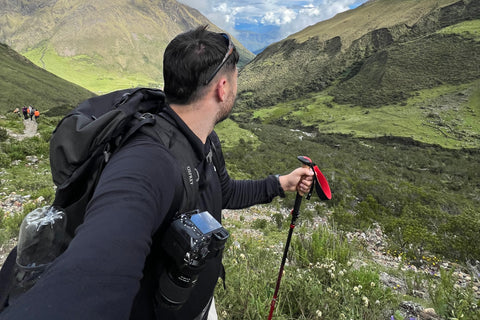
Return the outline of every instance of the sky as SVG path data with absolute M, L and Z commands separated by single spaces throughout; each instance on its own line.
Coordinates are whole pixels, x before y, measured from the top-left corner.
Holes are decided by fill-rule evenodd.
M 180 2 L 198 10 L 213 23 L 239 40 L 249 50 L 256 53 L 270 44 L 283 39 L 290 35 L 318 22 L 328 19 L 339 13 L 357 7 L 368 0 L 241 0 L 206 0 L 177 0 Z

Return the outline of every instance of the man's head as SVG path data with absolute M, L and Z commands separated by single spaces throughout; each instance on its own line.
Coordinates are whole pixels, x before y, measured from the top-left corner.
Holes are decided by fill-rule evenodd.
M 171 41 L 165 50 L 163 63 L 164 89 L 167 98 L 170 103 L 181 104 L 186 104 L 196 100 L 205 88 L 212 83 L 219 74 L 230 73 L 234 74 L 239 58 L 239 56 L 228 35 L 220 33 L 211 32 L 206 30 L 206 25 L 190 31 L 180 34 Z

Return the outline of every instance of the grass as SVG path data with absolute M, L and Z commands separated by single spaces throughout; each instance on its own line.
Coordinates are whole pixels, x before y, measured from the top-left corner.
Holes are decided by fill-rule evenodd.
M 50 171 L 49 154 L 49 142 L 50 134 L 53 129 L 53 125 L 48 123 L 50 121 L 39 122 L 38 130 L 40 137 L 25 138 L 24 140 L 16 141 L 9 139 L 0 143 L 0 167 L 3 169 L 1 173 L 1 190 L 6 194 L 27 192 L 35 199 L 41 196 L 48 201 L 53 200 L 54 192 Z M 0 126 L 9 125 L 10 121 L 2 120 Z M 33 162 L 26 158 L 33 157 L 39 161 Z M 13 115 L 9 115 L 7 119 L 13 118 Z M 18 119 L 14 119 L 21 123 Z
M 480 140 L 478 134 L 480 130 L 480 81 L 472 83 L 458 86 L 448 85 L 418 91 L 402 105 L 389 105 L 376 108 L 365 108 L 358 106 L 350 106 L 340 105 L 334 102 L 332 97 L 324 93 L 311 95 L 307 98 L 278 104 L 272 107 L 259 109 L 253 112 L 253 118 L 266 124 L 283 122 L 292 123 L 299 122 L 305 127 L 315 127 L 320 133 L 337 133 L 366 138 L 373 138 L 385 136 L 392 136 L 403 137 L 429 144 L 434 144 L 449 148 L 480 148 Z
M 255 147 L 259 145 L 258 138 L 250 131 L 243 129 L 235 122 L 230 119 L 225 120 L 216 126 L 215 130 L 220 137 L 222 137 L 221 141 L 223 146 L 227 148 L 233 148 L 239 145 L 241 142 L 250 144 Z
M 33 63 L 29 62 L 22 56 L 18 54 L 5 45 L 0 45 L 0 79 L 5 80 L 0 82 L 0 89 L 3 93 L 0 96 L 0 113 L 5 114 L 12 111 L 16 108 L 20 109 L 24 106 L 31 105 L 39 109 L 41 113 L 48 109 L 59 106 L 67 106 L 71 109 L 79 102 L 93 95 L 93 93 L 85 89 L 64 80 L 40 68 L 36 67 Z
M 444 34 L 456 34 L 461 35 L 466 38 L 470 38 L 476 40 L 476 41 L 480 41 L 480 20 L 470 20 L 472 21 L 467 21 L 451 26 L 442 29 L 437 33 Z
M 157 87 L 161 87 L 163 83 L 149 77 L 142 73 L 121 73 L 113 71 L 107 67 L 103 68 L 101 64 L 95 63 L 96 59 L 86 55 L 78 55 L 71 57 L 64 57 L 60 56 L 50 47 L 41 46 L 23 53 L 25 56 L 40 67 L 46 67 L 60 77 L 98 94 L 109 92 L 120 89 L 142 86 Z
M 438 276 L 423 274 L 405 274 L 400 270 L 388 270 L 369 260 L 367 251 L 357 241 L 346 241 L 345 234 L 350 230 L 366 230 L 377 220 L 391 241 L 388 245 L 392 255 L 403 258 L 406 264 L 433 264 L 448 258 L 456 258 L 461 262 L 480 255 L 474 241 L 480 220 L 475 210 L 479 205 L 477 179 L 479 169 L 478 152 L 466 150 L 445 149 L 428 145 L 406 144 L 401 140 L 359 139 L 348 135 L 310 134 L 306 129 L 292 131 L 276 125 L 258 123 L 238 123 L 228 120 L 217 127 L 220 138 L 224 141 L 224 152 L 232 176 L 239 178 L 257 178 L 274 173 L 285 173 L 297 166 L 296 155 L 308 155 L 319 165 L 329 181 L 333 192 L 333 200 L 321 204 L 314 199 L 309 206 L 302 204 L 301 213 L 291 246 L 274 315 L 278 319 L 383 319 L 400 314 L 399 305 L 402 300 L 413 300 L 434 308 L 441 316 L 460 315 L 473 319 L 480 312 L 471 287 L 461 288 L 454 286 L 456 279 L 452 274 L 438 270 Z M 216 291 L 217 309 L 221 319 L 251 319 L 266 318 L 272 297 L 288 230 L 289 218 L 281 215 L 279 209 L 292 207 L 294 199 L 291 194 L 284 199 L 274 201 L 269 217 L 250 222 L 224 220 L 231 234 L 225 250 L 225 265 L 227 272 L 227 291 L 220 283 Z M 53 190 L 48 163 L 48 137 L 59 118 L 45 116 L 39 124 L 40 138 L 33 138 L 18 142 L 8 139 L 0 143 L 2 164 L 2 188 L 5 193 L 30 194 L 32 200 L 42 196 L 47 204 L 53 200 Z M 0 241 L 6 241 L 16 234 L 23 215 L 41 204 L 30 201 L 19 214 L 2 213 L 0 223 Z M 379 277 L 382 272 L 406 278 L 409 288 L 405 293 L 383 284 Z M 420 299 L 411 295 L 420 282 L 428 285 L 430 298 Z M 313 221 L 319 216 L 328 221 L 327 225 L 316 227 Z M 33 166 L 25 159 L 32 155 L 38 156 L 39 162 Z M 0 125 L 13 126 L 11 114 Z M 309 102 L 321 101 L 327 106 L 328 98 L 317 97 Z M 270 112 L 256 114 L 266 122 Z M 261 215 L 261 206 L 250 209 Z M 356 261 L 363 261 L 366 265 L 360 268 Z M 422 261 L 412 255 L 420 252 Z
M 403 319 L 405 315 L 399 307 L 402 301 L 414 301 L 426 307 L 434 308 L 439 316 L 448 317 L 454 315 L 459 318 L 474 319 L 480 315 L 480 309 L 471 287 L 462 288 L 455 285 L 457 280 L 452 271 L 440 268 L 436 275 L 420 272 L 413 273 L 409 268 L 390 269 L 371 262 L 366 251 L 358 241 L 347 241 L 345 234 L 330 225 L 321 225 L 313 229 L 304 218 L 298 225 L 294 232 L 279 290 L 279 296 L 273 313 L 274 319 L 392 319 Z M 264 223 L 252 223 L 249 227 L 256 226 L 255 232 L 246 232 L 250 225 L 242 220 L 227 219 L 223 222 L 231 232 L 231 237 L 227 243 L 224 255 L 224 263 L 227 274 L 226 291 L 221 283 L 217 285 L 215 296 L 219 319 L 265 319 L 269 312 L 281 261 L 290 218 L 286 216 L 283 221 L 283 226 L 279 228 L 271 221 Z M 386 285 L 380 278 L 380 273 L 388 273 L 401 284 Z M 415 291 L 426 290 L 430 293 L 426 299 L 415 298 Z M 302 206 L 302 214 L 310 210 Z M 256 215 L 254 208 L 250 214 Z
M 0 119 L 0 126 L 3 128 L 8 128 L 13 132 L 18 133 L 22 133 L 24 129 L 23 120 L 23 114 L 21 114 L 21 110 L 19 107 L 20 111 L 20 117 L 12 113 L 8 113 L 3 119 Z
M 333 199 L 327 204 L 333 211 L 335 223 L 346 229 L 365 229 L 376 221 L 380 222 L 392 238 L 391 246 L 409 252 L 409 244 L 416 243 L 412 248 L 427 248 L 435 253 L 462 260 L 480 256 L 480 252 L 472 244 L 469 240 L 475 233 L 475 229 L 480 227 L 480 219 L 474 208 L 478 207 L 480 199 L 475 195 L 479 188 L 474 182 L 480 171 L 478 149 L 445 149 L 436 145 L 424 145 L 409 139 L 404 139 L 387 136 L 376 138 L 357 138 L 347 135 L 323 134 L 319 133 L 313 134 L 306 128 L 302 131 L 289 131 L 275 125 L 253 123 L 240 125 L 255 134 L 261 143 L 257 147 L 247 144 L 241 144 L 233 148 L 224 148 L 224 154 L 230 165 L 229 170 L 238 177 L 259 178 L 261 174 L 286 173 L 299 164 L 295 159 L 299 155 L 307 155 L 317 163 L 329 181 L 333 192 Z M 470 228 L 460 228 L 466 223 Z M 262 159 L 268 154 L 268 161 Z M 407 230 L 400 234 L 397 230 Z M 460 241 L 456 244 L 453 238 Z M 453 233 L 458 235 L 452 238 Z
M 370 270 L 353 271 L 351 260 L 354 246 L 349 244 L 324 226 L 312 231 L 307 228 L 298 227 L 296 231 L 294 241 L 289 251 L 288 261 L 282 279 L 279 299 L 275 309 L 275 319 L 319 319 L 321 314 L 326 319 L 339 319 L 342 313 L 349 318 L 365 313 L 365 301 L 361 298 L 368 294 L 374 302 L 377 296 L 382 296 L 385 304 L 391 297 L 380 287 L 378 277 Z M 245 227 L 236 228 L 231 226 L 233 234 L 226 251 L 224 261 L 227 271 L 228 287 L 226 292 L 221 285 L 217 287 L 216 298 L 219 304 L 217 308 L 223 319 L 258 319 L 267 317 L 284 248 L 283 244 L 288 228 L 281 230 L 269 223 L 260 228 L 260 234 L 250 236 L 240 233 Z M 365 283 L 369 283 L 362 295 L 351 296 L 349 291 L 353 292 L 353 288 Z M 379 292 L 369 292 L 374 280 Z M 337 302 L 344 299 L 349 300 L 343 305 Z M 376 310 L 383 313 L 384 304 Z M 366 312 L 371 315 L 376 312 Z M 224 223 L 231 224 L 230 220 Z
M 382 50 L 378 50 L 366 59 L 361 67 L 352 74 L 348 75 L 328 92 L 335 97 L 335 101 L 345 104 L 353 104 L 368 107 L 377 107 L 406 101 L 418 91 L 448 85 L 461 85 L 479 80 L 479 69 L 475 67 L 480 63 L 480 56 L 473 53 L 480 50 L 480 41 L 473 41 L 458 34 L 446 33 L 435 33 L 425 37 L 394 44 Z
M 4 244 L 10 239 L 14 238 L 18 235 L 19 227 L 24 216 L 29 212 L 38 207 L 51 203 L 54 197 L 54 185 L 51 178 L 49 160 L 49 142 L 50 134 L 53 129 L 53 123 L 47 118 L 42 117 L 43 122 L 39 120 L 38 131 L 41 137 L 26 138 L 20 142 L 9 138 L 0 142 L 0 186 L 2 195 L 10 195 L 15 194 L 28 197 L 28 200 L 22 205 L 22 209 L 19 213 L 0 210 L 0 246 Z M 0 127 L 18 128 L 18 123 L 24 123 L 12 114 L 7 114 L 6 119 L 0 120 Z M 29 160 L 29 157 L 36 158 L 38 161 Z M 44 199 L 41 201 L 37 201 L 37 199 Z

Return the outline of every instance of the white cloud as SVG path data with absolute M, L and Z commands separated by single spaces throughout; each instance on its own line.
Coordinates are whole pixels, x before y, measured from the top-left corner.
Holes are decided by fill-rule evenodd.
M 210 20 L 219 27 L 238 38 L 242 42 L 241 33 L 245 28 L 246 23 L 254 32 L 261 33 L 264 28 L 270 26 L 278 26 L 280 30 L 279 34 L 273 37 L 279 40 L 289 35 L 299 31 L 313 24 L 332 17 L 338 13 L 348 10 L 353 6 L 366 2 L 366 0 L 269 0 L 262 1 L 256 0 L 233 0 L 229 1 L 221 0 L 180 0 L 178 1 L 197 9 Z
M 282 25 L 291 23 L 296 19 L 297 15 L 297 14 L 294 10 L 283 7 L 279 7 L 274 11 L 270 11 L 265 13 L 262 17 L 260 21 L 262 24 L 267 25 Z

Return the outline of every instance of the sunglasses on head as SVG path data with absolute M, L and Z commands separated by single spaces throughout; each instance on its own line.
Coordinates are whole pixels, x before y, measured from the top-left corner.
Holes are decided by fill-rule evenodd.
M 235 48 L 235 47 L 228 34 L 222 33 L 220 34 L 228 40 L 228 48 L 226 53 L 222 61 L 214 71 L 209 78 L 205 81 L 204 85 L 206 85 L 212 81 L 212 80 L 219 71 L 223 66 L 227 60 L 233 52 Z

